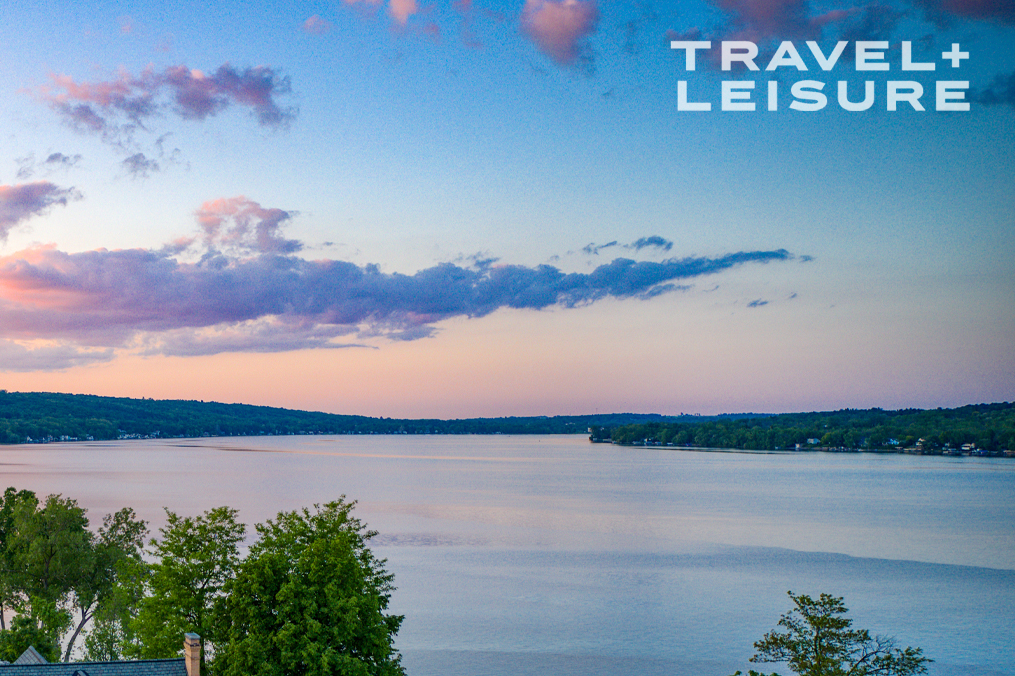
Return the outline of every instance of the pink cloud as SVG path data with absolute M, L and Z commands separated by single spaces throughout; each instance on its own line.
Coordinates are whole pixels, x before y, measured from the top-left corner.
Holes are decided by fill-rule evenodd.
M 0 185 L 0 242 L 5 242 L 11 230 L 20 223 L 34 216 L 42 214 L 54 205 L 66 205 L 69 200 L 81 197 L 73 188 L 61 188 L 44 180 L 36 182 L 13 185 Z
M 591 59 L 586 39 L 590 35 L 595 32 L 599 18 L 599 12 L 595 0 L 526 0 L 521 19 L 522 32 L 533 41 L 540 50 L 558 64 L 564 66 L 570 66 L 582 61 L 588 63 Z
M 241 69 L 224 64 L 212 73 L 207 73 L 181 65 L 168 67 L 159 73 L 150 67 L 135 76 L 123 70 L 113 80 L 94 82 L 78 82 L 66 75 L 52 75 L 50 85 L 40 88 L 37 93 L 41 99 L 48 103 L 72 125 L 82 131 L 101 133 L 109 141 L 120 141 L 124 135 L 144 126 L 146 121 L 168 110 L 185 119 L 202 120 L 235 105 L 249 108 L 262 126 L 282 126 L 295 117 L 295 109 L 281 107 L 276 99 L 290 93 L 290 81 L 271 68 L 263 66 Z
M 408 34 L 425 36 L 439 42 L 442 34 L 441 28 L 433 20 L 420 21 L 419 18 L 431 14 L 434 9 L 433 5 L 421 6 L 417 0 L 388 0 L 385 13 L 390 20 L 391 28 L 399 34 Z M 384 4 L 384 0 L 342 0 L 343 4 L 351 6 L 366 18 L 376 18 L 377 9 Z M 410 20 L 414 17 L 418 18 L 411 23 L 415 24 L 410 27 Z M 460 9 L 456 1 L 455 9 Z
M 302 26 L 303 31 L 309 34 L 316 35 L 321 35 L 330 31 L 331 27 L 331 23 L 323 19 L 318 15 L 315 14 L 307 19 Z
M 289 240 L 281 237 L 280 230 L 283 224 L 292 218 L 293 213 L 276 208 L 263 208 L 258 203 L 243 196 L 223 198 L 205 202 L 196 213 L 196 218 L 204 233 L 203 240 L 208 249 L 223 247 L 232 251 L 267 253 L 292 253 L 302 249 L 302 244 L 296 240 Z
M 405 26 L 409 18 L 420 11 L 416 0 L 389 0 L 388 12 L 394 22 L 400 26 Z

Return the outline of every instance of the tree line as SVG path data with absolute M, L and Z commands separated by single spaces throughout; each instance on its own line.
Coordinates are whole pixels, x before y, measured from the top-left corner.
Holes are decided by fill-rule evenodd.
M 202 674 L 241 676 L 255 673 L 273 676 L 402 676 L 401 657 L 392 643 L 404 617 L 387 613 L 394 578 L 367 547 L 375 534 L 351 514 L 355 503 L 342 499 L 312 508 L 279 513 L 276 518 L 255 526 L 257 539 L 241 557 L 246 528 L 233 508 L 218 507 L 191 518 L 166 510 L 167 524 L 150 540 L 147 524 L 128 507 L 106 516 L 98 529 L 91 531 L 86 511 L 72 499 L 53 494 L 41 501 L 32 491 L 7 488 L 0 504 L 0 659 L 11 662 L 31 645 L 51 662 L 79 657 L 84 661 L 170 658 L 180 654 L 185 633 L 194 632 L 202 638 Z
M 895 450 L 910 449 L 925 453 L 960 451 L 963 446 L 990 454 L 999 454 L 1005 450 L 1015 449 L 1015 403 L 993 403 L 946 409 L 863 410 L 847 409 L 830 412 L 797 413 L 736 419 L 710 420 L 695 423 L 679 422 L 657 422 L 593 428 L 591 440 L 624 444 L 649 444 L 754 450 L 781 450 L 801 448 L 826 448 L 868 450 Z
M 106 440 L 124 438 L 281 435 L 300 434 L 584 434 L 591 425 L 614 426 L 637 422 L 677 420 L 681 417 L 631 413 L 569 416 L 502 417 L 447 420 L 431 419 L 395 419 L 301 411 L 270 407 L 185 400 L 161 400 L 105 397 L 56 393 L 23 393 L 0 390 L 0 443 L 12 444 L 68 440 Z

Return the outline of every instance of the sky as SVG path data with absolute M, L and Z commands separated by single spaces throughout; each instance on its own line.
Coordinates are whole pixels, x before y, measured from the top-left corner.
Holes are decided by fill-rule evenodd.
M 681 2 L 578 0 L 404 0 L 139 2 L 48 0 L 0 7 L 0 389 L 245 403 L 386 417 L 442 417 L 655 412 L 667 414 L 949 407 L 1015 399 L 1015 2 L 1008 0 L 700 0 Z

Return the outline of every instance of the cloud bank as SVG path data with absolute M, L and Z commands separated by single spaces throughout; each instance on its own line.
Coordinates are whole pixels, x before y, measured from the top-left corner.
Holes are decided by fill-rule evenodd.
M 677 283 L 747 265 L 791 260 L 795 257 L 785 250 L 735 252 L 715 257 L 683 257 L 654 262 L 617 258 L 586 273 L 567 273 L 551 265 L 521 266 L 485 259 L 469 264 L 442 263 L 411 274 L 385 273 L 376 265 L 361 265 L 339 260 L 307 260 L 294 255 L 302 243 L 282 237 L 279 228 L 293 216 L 289 211 L 265 208 L 244 197 L 208 201 L 196 213 L 201 232 L 155 250 L 96 250 L 70 254 L 49 246 L 38 246 L 0 258 L 0 338 L 21 341 L 43 340 L 91 348 L 125 348 L 149 354 L 187 355 L 237 351 L 276 351 L 349 346 L 334 340 L 342 336 L 413 340 L 434 334 L 436 323 L 453 317 L 482 317 L 502 308 L 541 310 L 552 306 L 574 308 L 608 298 L 648 298 L 681 288 Z

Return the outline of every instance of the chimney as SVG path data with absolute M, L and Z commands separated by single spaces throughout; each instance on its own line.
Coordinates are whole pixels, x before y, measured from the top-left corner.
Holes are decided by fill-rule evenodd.
M 201 641 L 199 636 L 195 633 L 186 633 L 184 643 L 185 665 L 188 676 L 200 676 L 201 670 Z

